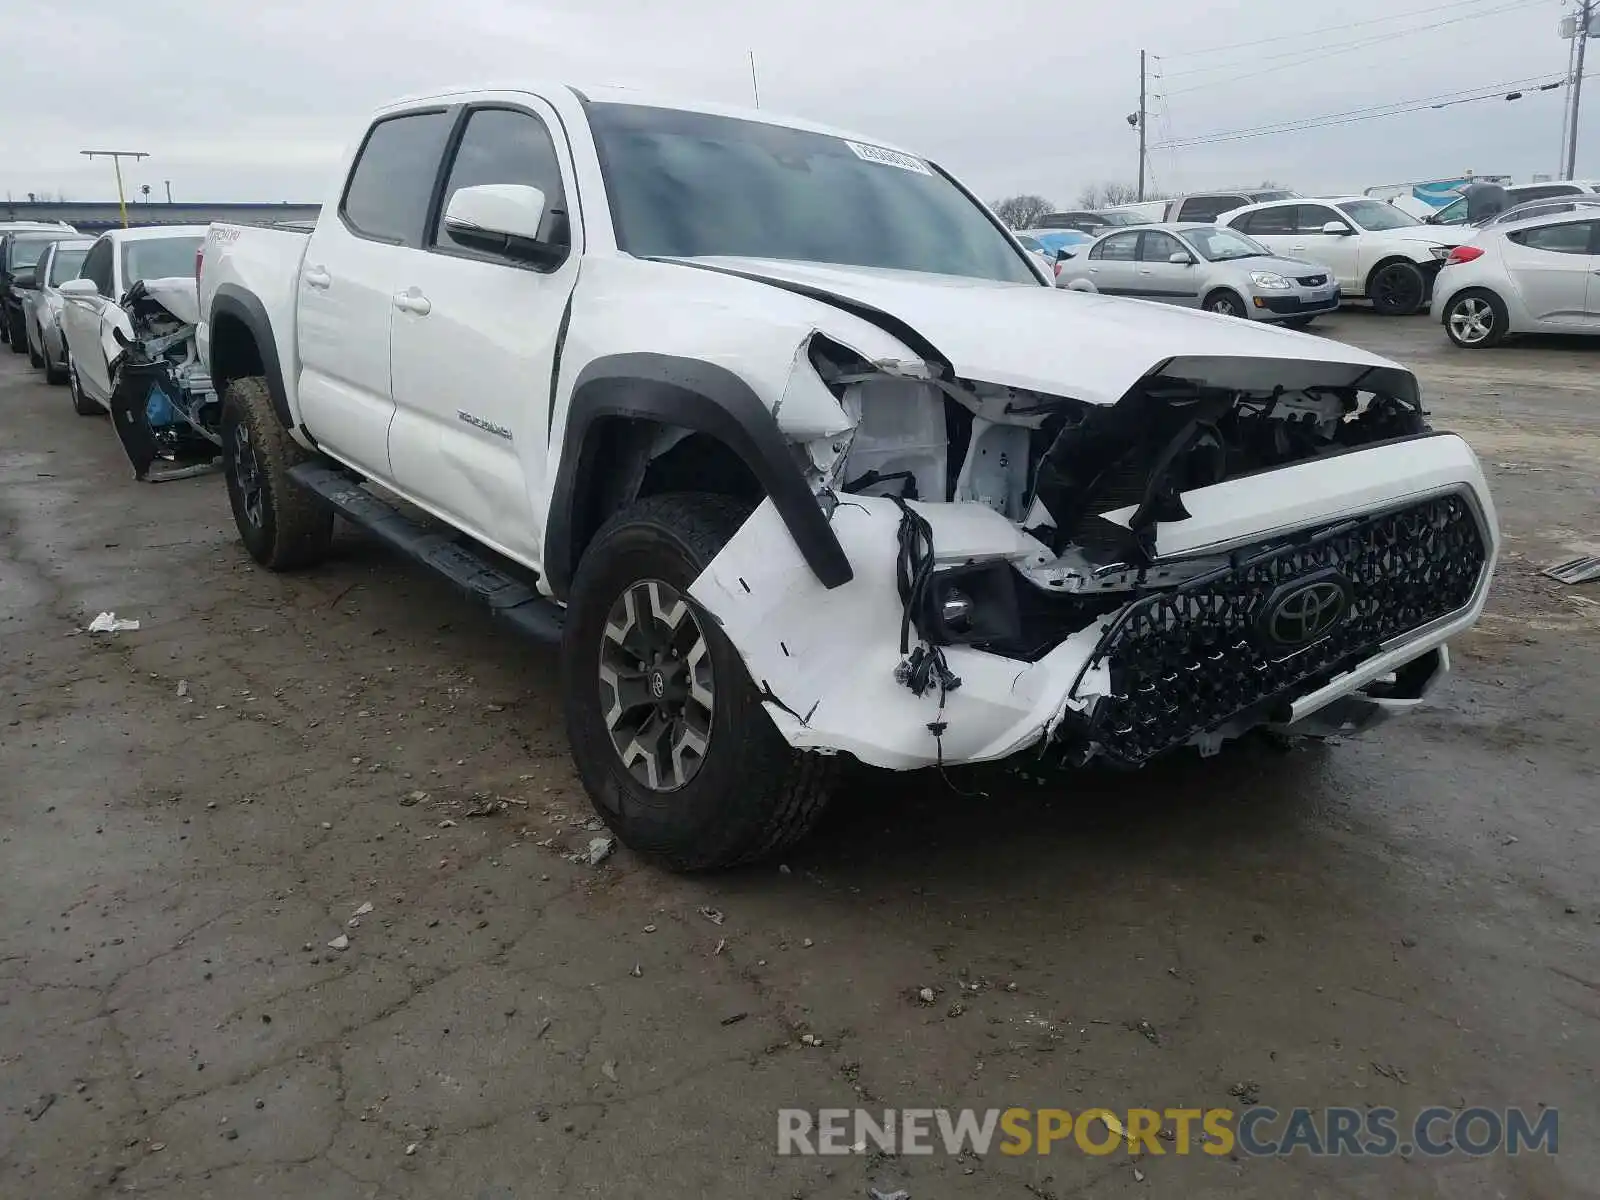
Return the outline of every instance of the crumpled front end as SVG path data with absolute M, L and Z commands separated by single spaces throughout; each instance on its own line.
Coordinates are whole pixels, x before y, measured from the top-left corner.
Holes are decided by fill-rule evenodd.
M 1260 726 L 1320 733 L 1355 728 L 1416 703 L 1447 671 L 1444 643 L 1481 613 L 1499 542 L 1482 469 L 1461 438 L 1428 432 L 1410 375 L 1397 368 L 1245 358 L 1175 359 L 1157 365 L 1113 405 L 959 379 L 936 363 L 866 362 L 819 334 L 805 346 L 785 395 L 812 415 L 794 446 L 855 574 L 845 585 L 825 588 L 807 566 L 770 501 L 761 505 L 691 589 L 740 653 L 778 728 L 795 748 L 848 754 L 889 769 L 993 760 L 1045 743 L 1067 760 L 1135 766 L 1183 745 L 1211 753 L 1226 739 Z M 843 419 L 821 419 L 830 395 Z
M 220 405 L 209 376 L 199 358 L 195 338 L 195 285 L 192 279 L 137 281 L 121 303 L 132 334 L 112 325 L 105 336 L 116 344 L 105 347 L 113 384 L 109 407 L 115 428 L 139 480 L 157 482 L 191 475 L 212 467 L 220 444 Z

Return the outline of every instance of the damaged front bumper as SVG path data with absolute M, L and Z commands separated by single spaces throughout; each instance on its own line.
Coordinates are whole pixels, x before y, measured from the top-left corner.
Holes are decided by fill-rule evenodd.
M 979 605 L 1016 611 L 980 614 L 984 642 L 940 647 L 958 687 L 915 694 L 902 683 L 902 586 L 896 570 L 902 511 L 892 498 L 841 496 L 830 522 L 855 571 L 850 583 L 826 589 L 808 568 L 770 502 L 761 505 L 690 589 L 737 649 L 781 734 L 797 749 L 850 753 L 868 764 L 892 769 L 995 760 L 1049 742 L 1073 763 L 1101 760 L 1132 766 L 1180 745 L 1211 752 L 1225 740 L 1257 727 L 1318 734 L 1349 732 L 1416 704 L 1449 670 L 1444 642 L 1477 621 L 1499 548 L 1495 516 L 1477 458 L 1457 436 L 1436 435 L 1388 443 L 1241 477 L 1182 494 L 1189 517 L 1155 526 L 1155 556 L 1136 591 L 1096 595 L 1094 579 L 1069 579 L 1052 570 L 1056 555 L 1006 517 L 981 503 L 911 503 L 931 529 L 935 571 L 1006 579 L 1006 586 L 973 590 Z M 1298 646 L 1263 628 L 1269 618 L 1320 619 L 1338 595 L 1338 619 Z

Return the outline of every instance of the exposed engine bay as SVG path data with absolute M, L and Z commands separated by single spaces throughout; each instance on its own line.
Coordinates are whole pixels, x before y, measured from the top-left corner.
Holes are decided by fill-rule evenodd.
M 1181 496 L 1186 491 L 1396 438 L 1426 433 L 1428 426 L 1414 388 L 1385 392 L 1355 383 L 1303 381 L 1264 387 L 1232 386 L 1229 360 L 1173 360 L 1141 379 L 1116 405 L 1106 406 L 970 381 L 941 379 L 919 364 L 865 363 L 843 347 L 817 336 L 810 345 L 811 362 L 857 424 L 853 438 L 832 476 L 836 493 L 891 496 L 934 502 L 977 500 L 1019 524 L 1048 548 L 1070 573 L 1095 575 L 1110 565 L 1131 568 L 1124 591 L 1139 587 L 1139 570 L 1155 560 L 1154 526 L 1188 518 Z M 1034 582 L 1060 588 L 1049 573 Z M 1264 364 L 1257 359 L 1248 364 L 1256 377 Z M 1299 375 L 1317 364 L 1294 363 Z
M 120 305 L 131 323 L 132 337 L 117 328 L 112 331 L 121 352 L 110 360 L 111 388 L 110 411 L 115 428 L 139 481 L 158 482 L 185 477 L 213 468 L 220 445 L 220 403 L 196 350 L 194 312 L 194 280 L 173 279 L 135 282 Z

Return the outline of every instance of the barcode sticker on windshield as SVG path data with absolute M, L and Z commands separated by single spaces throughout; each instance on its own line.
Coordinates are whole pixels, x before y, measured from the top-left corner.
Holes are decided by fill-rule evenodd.
M 845 142 L 857 157 L 865 161 L 892 166 L 926 175 L 933 174 L 923 161 L 902 152 L 852 141 Z

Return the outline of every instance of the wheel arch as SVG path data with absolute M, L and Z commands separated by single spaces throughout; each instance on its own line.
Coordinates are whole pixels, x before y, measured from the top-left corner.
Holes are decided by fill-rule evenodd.
M 626 353 L 595 359 L 578 375 L 569 405 L 545 535 L 544 574 L 555 596 L 565 600 L 579 557 L 609 515 L 639 496 L 673 488 L 671 480 L 692 479 L 697 489 L 771 500 L 809 566 L 825 587 L 837 587 L 853 578 L 851 565 L 769 409 L 742 378 L 715 363 L 655 353 Z
M 265 378 L 273 411 L 286 430 L 293 430 L 294 426 L 270 318 L 259 298 L 232 284 L 222 284 L 213 298 L 209 321 L 209 369 L 213 384 L 219 395 L 233 379 L 257 376 Z
M 1378 259 L 1368 270 L 1362 282 L 1362 296 L 1370 299 L 1372 292 L 1372 284 L 1378 274 L 1390 266 L 1402 263 L 1413 267 L 1423 276 L 1424 288 L 1424 303 L 1432 293 L 1433 274 L 1429 269 L 1429 264 L 1424 264 L 1404 253 L 1392 252 Z

